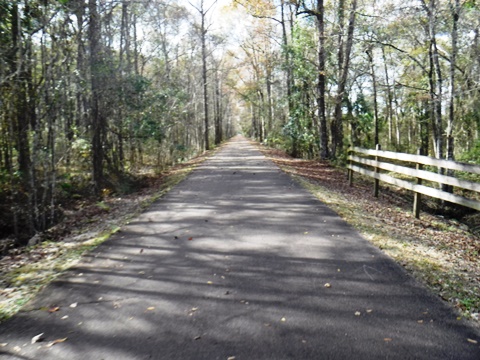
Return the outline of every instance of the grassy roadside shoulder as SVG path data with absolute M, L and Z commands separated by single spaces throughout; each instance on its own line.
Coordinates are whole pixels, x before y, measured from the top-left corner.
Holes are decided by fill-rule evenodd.
M 140 192 L 121 197 L 112 197 L 99 203 L 89 205 L 88 219 L 84 219 L 85 212 L 81 214 L 72 214 L 73 219 L 66 226 L 75 226 L 74 230 L 69 228 L 69 234 L 55 241 L 46 241 L 34 246 L 23 249 L 18 249 L 0 260 L 0 322 L 4 321 L 16 313 L 43 288 L 65 271 L 80 262 L 83 255 L 92 250 L 108 239 L 121 228 L 182 181 L 201 163 L 214 154 L 217 150 L 211 150 L 187 162 L 175 166 L 151 179 L 150 185 Z
M 344 170 L 336 168 L 325 162 L 303 160 L 290 158 L 281 151 L 259 147 L 262 152 L 285 172 L 293 177 L 320 200 L 334 210 L 346 221 L 355 228 L 368 240 L 386 253 L 405 268 L 409 273 L 443 299 L 449 302 L 458 310 L 459 318 L 467 318 L 474 326 L 480 326 L 479 318 L 480 306 L 480 239 L 469 231 L 467 226 L 453 219 L 448 219 L 423 212 L 420 219 L 415 219 L 412 213 L 411 204 L 402 194 L 384 186 L 379 199 L 373 196 L 371 181 L 356 175 L 354 185 L 350 187 Z

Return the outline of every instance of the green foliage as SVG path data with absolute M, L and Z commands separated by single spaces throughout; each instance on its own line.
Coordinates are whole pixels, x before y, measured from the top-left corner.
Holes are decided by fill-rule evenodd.
M 153 88 L 151 80 L 141 76 L 136 76 L 128 79 L 123 90 L 122 96 L 129 109 L 129 114 L 126 118 L 125 125 L 126 132 L 133 128 L 133 135 L 137 138 L 146 141 L 149 139 L 153 139 L 160 143 L 166 139 L 168 130 L 174 123 L 174 121 L 183 116 L 187 104 L 190 99 L 188 95 L 179 84 L 168 84 L 162 89 Z
M 72 151 L 74 154 L 75 158 L 84 160 L 84 161 L 89 159 L 91 155 L 91 143 L 87 140 L 83 138 L 77 138 L 72 142 L 71 147 Z
M 353 117 L 354 118 L 350 119 L 353 132 L 352 136 L 356 138 L 353 142 L 360 146 L 370 148 L 374 146 L 373 142 L 374 142 L 373 136 L 374 126 L 374 116 L 372 107 L 367 101 L 365 96 L 362 92 L 357 95 L 357 99 L 353 104 Z
M 100 209 L 107 212 L 110 211 L 110 206 L 109 206 L 102 201 L 96 203 L 96 206 Z
M 268 135 L 264 141 L 265 145 L 271 147 L 280 149 L 284 149 L 288 148 L 287 143 L 286 145 L 286 140 L 285 136 L 277 131 L 273 131 L 268 134 Z
M 151 81 L 148 79 L 140 75 L 132 75 L 132 76 L 125 78 L 120 89 L 120 94 L 122 102 L 128 106 L 132 110 L 141 110 L 150 105 L 152 99 L 145 96 L 151 85 Z
M 474 146 L 471 150 L 465 152 L 460 155 L 457 160 L 459 161 L 471 163 L 476 164 L 480 164 L 480 140 L 477 140 Z
M 314 126 L 314 119 L 315 95 L 316 93 L 315 86 L 317 79 L 317 72 L 315 61 L 316 52 L 314 50 L 316 47 L 313 34 L 308 27 L 297 23 L 293 30 L 293 40 L 291 46 L 283 50 L 289 52 L 291 59 L 292 75 L 294 79 L 294 85 L 291 90 L 292 94 L 289 100 L 291 108 L 290 115 L 287 123 L 284 125 L 282 133 L 286 138 L 283 143 L 287 151 L 293 156 L 310 158 L 314 156 L 318 150 L 317 130 Z
M 140 114 L 141 118 L 136 122 L 132 119 L 129 121 L 134 121 L 134 133 L 135 137 L 145 140 L 149 138 L 152 138 L 160 142 L 165 138 L 165 129 L 159 119 L 155 118 L 151 112 L 145 112 Z

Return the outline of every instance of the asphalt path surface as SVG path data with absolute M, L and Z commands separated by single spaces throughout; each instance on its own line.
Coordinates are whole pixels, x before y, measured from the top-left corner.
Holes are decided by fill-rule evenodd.
M 222 360 L 303 359 L 480 359 L 480 345 L 467 339 L 480 341 L 478 331 L 458 320 L 454 311 L 407 275 L 403 269 L 370 244 L 328 208 L 292 180 L 243 138 L 237 137 L 200 166 L 183 182 L 87 257 L 82 264 L 64 274 L 15 317 L 0 325 L 0 344 L 0 359 L 53 359 L 57 360 L 138 359 L 218 359 Z M 41 333 L 44 341 L 32 343 L 32 338 Z M 60 310 L 51 313 L 45 310 L 56 305 Z

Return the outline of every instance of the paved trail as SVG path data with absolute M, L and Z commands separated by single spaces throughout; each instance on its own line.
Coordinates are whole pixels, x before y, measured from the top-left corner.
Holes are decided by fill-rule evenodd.
M 206 359 L 234 360 L 332 359 L 480 359 L 480 344 L 468 343 L 467 338 L 480 341 L 479 334 L 456 320 L 455 314 L 440 301 L 406 275 L 403 269 L 370 245 L 330 210 L 291 180 L 244 139 L 239 136 L 192 173 L 190 177 L 88 257 L 84 263 L 66 274 L 50 286 L 24 311 L 0 326 L 0 343 L 9 343 L 0 349 L 0 359 L 98 360 L 103 359 Z M 45 342 L 31 344 L 31 337 L 44 332 Z M 50 313 L 41 308 L 56 304 L 61 311 Z M 65 342 L 46 347 L 50 341 L 67 338 Z

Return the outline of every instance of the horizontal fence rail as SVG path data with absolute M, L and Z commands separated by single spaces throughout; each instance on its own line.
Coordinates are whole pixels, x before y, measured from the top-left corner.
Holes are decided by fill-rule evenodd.
M 415 195 L 414 204 L 415 217 L 419 217 L 420 210 L 421 194 L 474 209 L 480 211 L 480 201 L 471 199 L 422 184 L 423 180 L 455 187 L 480 193 L 480 183 L 459 179 L 454 176 L 440 174 L 438 169 L 448 169 L 473 174 L 480 174 L 480 166 L 453 161 L 438 159 L 432 157 L 387 151 L 382 151 L 378 145 L 376 150 L 366 149 L 355 147 L 350 147 L 348 159 L 349 180 L 351 185 L 353 180 L 353 172 L 355 172 L 374 178 L 374 194 L 378 197 L 379 180 L 401 188 L 413 191 Z M 392 173 L 412 177 L 412 182 L 389 175 Z M 435 167 L 437 172 L 423 170 L 423 165 Z

